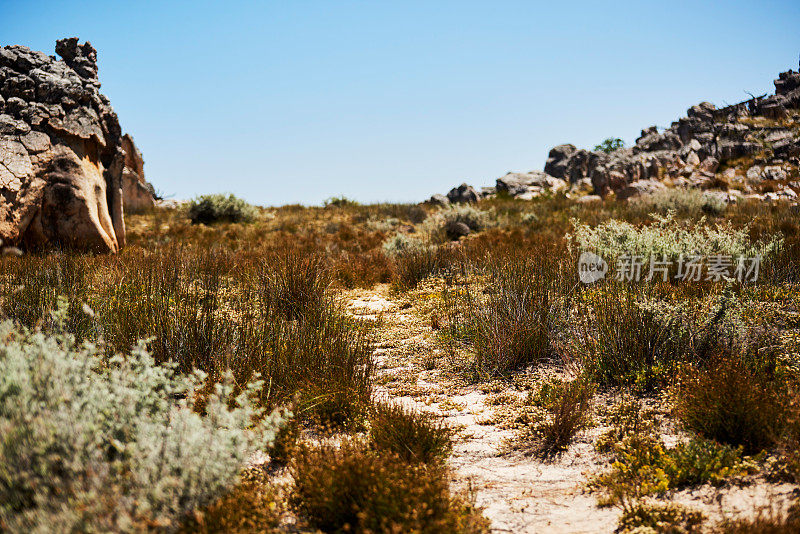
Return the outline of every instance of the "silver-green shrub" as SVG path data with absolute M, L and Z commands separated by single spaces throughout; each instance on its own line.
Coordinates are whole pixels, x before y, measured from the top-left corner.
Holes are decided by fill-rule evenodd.
M 689 189 L 667 188 L 648 195 L 643 195 L 632 200 L 632 205 L 649 213 L 654 212 L 664 214 L 673 211 L 681 215 L 700 216 L 704 214 L 716 215 L 724 212 L 727 207 L 727 203 L 720 195 L 695 189 Z
M 682 254 L 693 254 L 705 256 L 718 255 L 753 257 L 758 255 L 766 259 L 779 251 L 783 245 L 783 238 L 778 234 L 768 241 L 754 242 L 749 238 L 749 227 L 734 228 L 730 223 L 708 224 L 702 218 L 694 225 L 675 220 L 673 211 L 664 216 L 653 214 L 656 222 L 641 227 L 637 227 L 627 222 L 614 219 L 602 223 L 594 227 L 573 220 L 574 232 L 571 237 L 582 249 L 593 250 L 607 260 L 618 257 L 624 254 L 661 257 L 675 260 Z
M 428 246 L 419 238 L 408 236 L 407 234 L 397 233 L 388 239 L 382 244 L 382 248 L 385 255 L 392 257 L 408 252 L 422 251 Z
M 463 223 L 472 231 L 480 231 L 493 225 L 496 220 L 496 213 L 492 210 L 481 210 L 467 204 L 458 204 L 445 207 L 427 217 L 420 226 L 421 233 L 425 234 L 432 242 L 443 242 L 447 240 L 446 231 L 448 224 L 453 223 Z
M 194 411 L 195 392 L 204 380 L 201 373 L 181 377 L 171 365 L 156 365 L 142 343 L 128 355 L 105 358 L 99 346 L 76 343 L 71 335 L 28 330 L 5 321 L 0 326 L 0 527 L 11 532 L 39 532 L 132 531 L 154 526 L 169 532 L 176 529 L 182 516 L 218 497 L 237 482 L 240 470 L 257 450 L 268 447 L 281 423 L 278 414 L 265 415 L 248 400 L 260 384 L 252 384 L 234 399 L 230 381 L 219 385 L 206 399 L 203 417 Z M 55 322 L 63 326 L 66 304 L 63 300 Z

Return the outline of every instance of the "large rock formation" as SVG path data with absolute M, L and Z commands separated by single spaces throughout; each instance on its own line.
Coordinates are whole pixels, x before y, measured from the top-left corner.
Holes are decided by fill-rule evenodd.
M 122 177 L 122 185 L 123 203 L 125 211 L 142 211 L 155 207 L 158 198 L 152 185 L 145 180 L 144 169 L 144 161 L 140 151 L 129 134 L 125 134 L 122 138 L 122 147 L 125 153 L 125 162 Z
M 691 107 L 683 117 L 661 132 L 654 126 L 643 130 L 634 147 L 619 149 L 609 153 L 579 149 L 570 144 L 557 146 L 550 150 L 543 172 L 511 173 L 496 180 L 496 191 L 518 198 L 526 199 L 568 187 L 576 197 L 590 192 L 604 197 L 614 192 L 618 198 L 626 198 L 668 187 L 683 187 L 724 189 L 765 199 L 795 199 L 800 189 L 800 72 L 790 71 L 781 74 L 775 82 L 775 95 L 757 97 L 719 110 L 707 101 Z M 472 201 L 467 196 L 458 196 L 458 201 Z M 465 184 L 460 187 L 473 189 Z
M 5 245 L 20 245 L 24 247 L 66 247 L 114 253 L 125 244 L 122 180 L 126 157 L 120 125 L 108 99 L 99 92 L 100 84 L 97 77 L 96 52 L 89 42 L 80 45 L 76 37 L 56 42 L 56 52 L 62 59 L 15 45 L 0 48 L 0 205 L 0 237 Z

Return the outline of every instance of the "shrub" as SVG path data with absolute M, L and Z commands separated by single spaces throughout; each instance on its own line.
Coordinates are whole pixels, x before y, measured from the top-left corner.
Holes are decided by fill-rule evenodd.
M 717 485 L 721 484 L 724 480 L 737 473 L 740 469 L 742 454 L 742 448 L 735 449 L 728 446 L 719 444 L 713 441 L 700 438 L 696 438 L 678 444 L 669 451 L 669 461 L 665 468 L 671 488 L 679 488 L 695 486 L 708 482 Z
M 295 486 L 292 502 L 296 510 L 314 527 L 326 532 L 399 532 L 424 533 L 468 533 L 488 531 L 488 523 L 470 501 L 450 494 L 447 470 L 443 466 L 419 463 L 409 464 L 393 454 L 370 449 L 366 444 L 352 440 L 345 440 L 340 447 L 325 445 L 314 447 L 303 446 L 298 452 L 292 465 Z
M 392 217 L 387 219 L 379 220 L 369 219 L 366 223 L 366 227 L 370 230 L 380 232 L 388 232 L 396 228 L 400 223 L 400 219 Z
M 424 280 L 431 276 L 444 273 L 453 261 L 453 254 L 445 248 L 437 246 L 425 246 L 418 248 L 412 246 L 395 254 L 393 259 L 392 270 L 392 286 L 395 290 L 404 291 L 414 289 Z
M 229 383 L 218 384 L 205 400 L 205 417 L 193 412 L 193 399 L 203 377 L 197 374 L 187 378 L 176 375 L 173 366 L 157 366 L 141 345 L 128 356 L 115 356 L 106 362 L 97 346 L 76 344 L 73 337 L 60 333 L 49 335 L 14 327 L 8 321 L 0 325 L 0 367 L 4 368 L 0 378 L 0 524 L 11 531 L 95 531 L 133 530 L 156 524 L 165 530 L 175 530 L 184 515 L 222 495 L 237 482 L 240 470 L 255 450 L 269 445 L 278 427 L 278 416 L 268 417 L 254 427 L 254 422 L 265 414 L 252 406 L 250 399 L 259 384 L 253 384 L 234 400 Z M 61 300 L 56 323 L 63 328 L 66 302 Z
M 609 284 L 582 293 L 576 302 L 576 324 L 572 324 L 568 331 L 569 341 L 562 347 L 570 359 L 582 362 L 590 376 L 600 384 L 617 386 L 634 384 L 643 389 L 652 388 L 666 377 L 676 362 L 685 355 L 683 348 L 671 334 L 671 325 L 664 323 L 656 312 L 642 305 L 646 287 L 617 284 Z
M 595 447 L 601 452 L 611 452 L 617 444 L 622 442 L 627 438 L 634 435 L 650 435 L 656 431 L 658 426 L 654 411 L 646 408 L 637 400 L 633 398 L 626 398 L 613 407 L 608 414 L 607 420 L 611 427 L 599 437 Z
M 680 216 L 698 217 L 704 214 L 713 215 L 718 215 L 724 212 L 727 207 L 727 203 L 721 196 L 695 189 L 687 189 L 667 188 L 651 194 L 635 198 L 632 202 L 634 209 L 639 209 L 648 213 L 658 213 L 664 215 L 673 212 Z
M 383 243 L 382 248 L 385 254 L 390 257 L 396 257 L 401 254 L 414 251 L 419 251 L 427 247 L 420 238 L 411 237 L 406 234 L 397 233 Z
M 601 436 L 595 447 L 602 452 L 611 452 L 613 459 L 611 469 L 590 480 L 590 487 L 603 490 L 602 504 L 620 504 L 624 510 L 629 510 L 645 496 L 662 493 L 668 490 L 709 483 L 719 485 L 730 477 L 749 470 L 749 466 L 742 460 L 742 449 L 736 449 L 697 437 L 681 443 L 670 449 L 666 448 L 656 431 L 658 426 L 653 413 L 645 409 L 637 400 L 625 400 L 617 405 L 608 416 L 613 427 Z
M 330 306 L 331 295 L 329 291 L 332 281 L 322 257 L 315 254 L 305 254 L 290 250 L 285 252 L 275 254 L 261 262 L 258 269 L 259 283 L 259 304 L 267 314 L 291 320 L 310 319 L 326 311 Z
M 588 486 L 593 489 L 601 490 L 603 494 L 600 499 L 600 505 L 619 505 L 624 509 L 629 509 L 644 496 L 663 493 L 669 489 L 669 479 L 664 470 L 666 451 L 660 439 L 648 434 L 634 434 L 613 446 L 613 462 L 610 470 L 591 479 Z
M 589 486 L 604 491 L 601 504 L 618 504 L 627 510 L 644 496 L 663 493 L 670 489 L 678 489 L 708 483 L 719 485 L 732 476 L 745 472 L 749 468 L 742 462 L 741 451 L 711 441 L 695 438 L 668 450 L 659 437 L 651 434 L 632 434 L 611 446 L 614 461 L 610 470 L 592 479 Z
M 295 408 L 285 409 L 282 414 L 284 418 L 284 423 L 277 433 L 272 444 L 268 450 L 270 462 L 276 465 L 284 466 L 288 464 L 290 460 L 297 448 L 301 430 L 301 426 L 299 418 L 295 417 L 292 412 Z
M 534 454 L 543 458 L 547 458 L 567 449 L 577 433 L 588 426 L 590 404 L 594 391 L 594 386 L 581 379 L 576 379 L 562 384 L 560 391 L 545 403 L 547 414 L 545 419 L 537 423 L 529 430 L 530 436 L 534 441 Z
M 754 533 L 763 534 L 794 534 L 800 531 L 800 511 L 795 503 L 786 514 L 774 511 L 776 510 L 759 510 L 754 518 L 730 519 L 723 520 L 720 524 L 714 527 L 711 531 L 715 534 L 750 534 Z
M 616 532 L 623 534 L 644 533 L 644 532 L 660 534 L 687 534 L 701 531 L 701 527 L 705 518 L 701 512 L 691 510 L 681 505 L 672 503 L 663 504 L 659 503 L 648 503 L 638 502 L 631 508 L 623 511 Z
M 753 453 L 773 445 L 781 436 L 787 424 L 789 413 L 788 399 L 789 391 L 787 381 L 779 375 L 754 369 L 737 356 L 729 356 L 716 360 L 699 369 L 686 368 L 676 389 L 675 410 L 680 421 L 686 428 L 712 439 L 736 446 L 743 446 L 746 452 Z
M 206 224 L 221 222 L 246 223 L 255 220 L 257 213 L 256 209 L 245 201 L 232 195 L 216 194 L 210 194 L 197 197 L 188 203 L 188 216 L 193 224 L 201 223 Z
M 593 150 L 596 151 L 601 151 L 606 153 L 610 153 L 615 151 L 624 147 L 624 143 L 622 139 L 618 138 L 606 138 L 602 143 L 595 146 Z
M 420 227 L 420 231 L 428 237 L 433 243 L 441 243 L 448 240 L 447 227 L 455 223 L 463 223 L 473 232 L 481 231 L 489 227 L 495 218 L 494 212 L 479 209 L 467 204 L 457 204 L 448 206 L 437 211 L 427 217 Z
M 350 207 L 356 207 L 360 205 L 357 201 L 348 198 L 344 196 L 335 196 L 327 199 L 323 202 L 324 207 L 337 207 L 341 208 Z
M 228 533 L 232 534 L 267 533 L 278 533 L 283 504 L 274 487 L 269 483 L 260 467 L 247 469 L 242 476 L 242 481 L 221 497 L 191 514 L 180 527 L 179 532 L 183 534 L 211 534 Z
M 381 402 L 374 406 L 369 435 L 370 444 L 378 451 L 393 453 L 404 461 L 411 463 L 433 463 L 444 460 L 452 449 L 452 431 L 446 424 L 436 421 L 434 415 L 419 412 L 396 403 Z
M 120 267 L 119 282 L 105 286 L 97 301 L 97 318 L 105 337 L 116 347 L 130 346 L 138 337 L 153 336 L 149 344 L 157 361 L 174 360 L 187 372 L 198 367 L 217 380 L 226 367 L 233 372 L 238 383 L 245 383 L 257 372 L 265 379 L 261 399 L 265 406 L 277 407 L 290 402 L 299 394 L 296 416 L 304 420 L 319 419 L 332 424 L 351 424 L 363 419 L 371 394 L 372 344 L 367 324 L 350 317 L 330 286 L 329 272 L 321 257 L 291 250 L 283 253 L 262 253 L 239 265 L 234 263 L 232 253 L 218 248 L 196 250 L 182 245 L 171 247 L 161 253 L 128 260 Z
M 472 367 L 479 374 L 503 374 L 527 364 L 540 362 L 551 353 L 551 333 L 554 311 L 559 302 L 553 299 L 559 277 L 558 266 L 548 265 L 545 259 L 510 256 L 488 260 L 484 278 L 479 278 L 462 291 L 447 293 L 446 310 L 449 316 L 449 327 L 445 333 L 451 341 L 465 341 L 476 355 Z
M 730 223 L 722 223 L 715 225 L 707 225 L 703 218 L 691 228 L 674 220 L 674 214 L 671 212 L 664 216 L 655 215 L 655 223 L 638 228 L 630 223 L 614 219 L 602 223 L 593 228 L 573 220 L 574 232 L 570 237 L 583 249 L 594 250 L 607 261 L 613 261 L 624 254 L 640 255 L 646 260 L 652 257 L 659 259 L 664 258 L 676 262 L 681 254 L 695 254 L 703 256 L 724 255 L 735 257 L 741 256 L 749 258 L 759 255 L 764 259 L 768 259 L 783 248 L 783 238 L 776 234 L 768 241 L 751 242 L 748 227 L 734 228 Z
M 248 334 L 248 343 L 252 343 L 256 348 L 248 346 L 237 347 L 247 368 L 260 370 L 270 386 L 264 393 L 271 395 L 270 402 L 283 401 L 293 397 L 297 398 L 297 413 L 300 417 L 327 425 L 341 426 L 360 425 L 366 413 L 371 396 L 371 378 L 374 366 L 372 358 L 372 340 L 366 324 L 348 316 L 340 308 L 327 308 L 315 318 L 298 321 L 266 321 L 253 326 L 256 330 Z

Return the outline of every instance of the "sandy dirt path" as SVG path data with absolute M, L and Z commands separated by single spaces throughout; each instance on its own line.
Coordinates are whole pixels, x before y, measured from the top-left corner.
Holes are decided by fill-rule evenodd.
M 595 450 L 593 443 L 606 428 L 596 426 L 581 433 L 567 451 L 552 461 L 543 461 L 509 447 L 515 435 L 497 416 L 496 391 L 458 380 L 436 363 L 444 357 L 436 346 L 432 321 L 436 291 L 423 289 L 408 295 L 396 295 L 384 284 L 369 290 L 355 290 L 344 294 L 350 313 L 378 323 L 376 396 L 402 403 L 437 414 L 458 429 L 457 438 L 450 460 L 458 486 L 474 490 L 477 502 L 491 522 L 493 532 L 536 533 L 614 533 L 620 513 L 617 508 L 597 507 L 597 497 L 585 490 L 587 478 L 606 470 L 609 461 Z M 700 510 L 710 518 L 708 525 L 725 516 L 751 515 L 757 508 L 773 503 L 786 504 L 796 489 L 791 484 L 764 484 L 718 489 L 705 486 L 673 494 L 670 499 Z
M 486 403 L 492 396 L 475 385 L 457 384 L 438 369 L 426 369 L 426 363 L 438 356 L 432 340 L 434 335 L 426 311 L 410 301 L 396 299 L 385 285 L 372 290 L 349 295 L 348 309 L 355 315 L 380 321 L 380 339 L 376 353 L 378 372 L 376 395 L 380 398 L 390 398 L 442 416 L 450 424 L 460 429 L 450 461 L 460 485 L 473 488 L 477 502 L 492 523 L 493 532 L 536 533 L 613 533 L 619 513 L 616 509 L 596 507 L 596 497 L 584 491 L 586 472 L 598 472 L 604 465 L 587 436 L 580 439 L 568 452 L 551 462 L 544 462 L 518 452 L 507 452 L 507 443 L 515 433 L 492 422 L 495 407 Z

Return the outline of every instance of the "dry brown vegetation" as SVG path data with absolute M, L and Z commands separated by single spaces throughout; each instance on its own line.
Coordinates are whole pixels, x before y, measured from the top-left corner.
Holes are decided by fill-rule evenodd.
M 589 287 L 577 281 L 575 227 L 617 220 L 641 228 L 653 223 L 661 205 L 613 202 L 583 206 L 558 195 L 533 201 L 485 200 L 476 206 L 482 221 L 469 236 L 451 242 L 436 226 L 436 208 L 414 205 L 359 205 L 338 200 L 323 207 L 288 206 L 258 210 L 253 223 L 192 224 L 186 211 L 161 209 L 127 217 L 129 246 L 114 257 L 55 252 L 3 258 L 0 264 L 0 314 L 24 325 L 48 327 L 58 297 L 69 299 L 68 330 L 82 340 L 104 340 L 107 352 L 125 352 L 143 338 L 158 361 L 176 361 L 182 373 L 201 368 L 213 383 L 230 369 L 240 387 L 257 374 L 265 380 L 259 397 L 265 408 L 288 406 L 294 416 L 272 453 L 274 461 L 259 481 L 245 481 L 186 521 L 189 531 L 267 531 L 273 528 L 317 528 L 326 531 L 476 532 L 487 528 L 471 497 L 457 490 L 447 460 L 455 431 L 431 416 L 375 400 L 376 385 L 400 396 L 417 395 L 416 377 L 388 378 L 374 348 L 392 347 L 391 332 L 376 311 L 374 322 L 354 316 L 342 295 L 391 286 L 386 298 L 424 319 L 425 343 L 402 347 L 406 374 L 425 370 L 452 389 L 471 385 L 494 388 L 493 405 L 517 431 L 524 448 L 548 459 L 556 458 L 580 439 L 594 440 L 609 472 L 591 483 L 624 511 L 621 529 L 673 521 L 674 532 L 693 531 L 703 520 L 700 514 L 669 504 L 671 492 L 708 485 L 724 486 L 749 475 L 751 485 L 767 479 L 799 480 L 797 359 L 800 352 L 800 213 L 795 205 L 744 202 L 715 212 L 684 203 L 671 224 L 688 230 L 723 223 L 746 230 L 750 243 L 783 237 L 783 244 L 764 260 L 759 282 L 600 282 Z M 665 425 L 675 431 L 683 445 L 663 442 L 657 426 L 642 421 L 638 411 L 607 417 L 597 408 L 624 393 L 658 404 Z M 783 515 L 760 515 L 720 524 L 721 531 L 740 532 L 750 523 L 789 522 Z M 536 371 L 549 368 L 569 378 L 545 391 Z M 383 245 L 399 234 L 413 241 L 410 248 L 388 251 Z M 458 400 L 446 398 L 447 387 L 436 402 L 458 411 Z M 614 431 L 601 440 L 589 430 L 598 424 Z

